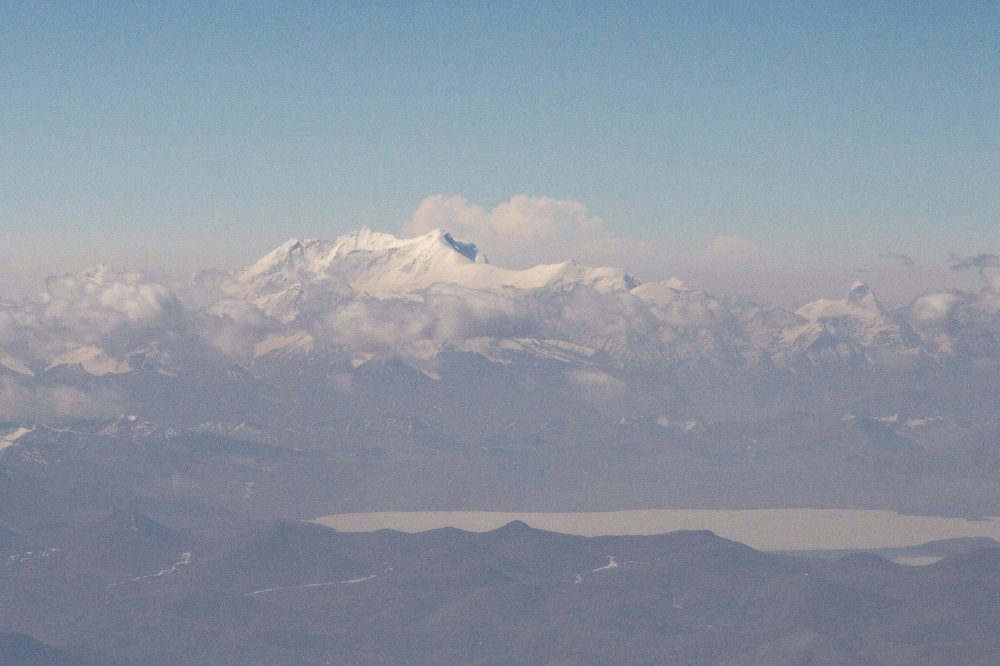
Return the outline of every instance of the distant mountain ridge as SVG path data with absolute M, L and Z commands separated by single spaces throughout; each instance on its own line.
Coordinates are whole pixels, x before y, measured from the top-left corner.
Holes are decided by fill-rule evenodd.
M 58 534 L 60 546 L 43 559 L 26 554 L 0 568 L 0 580 L 8 591 L 0 600 L 5 625 L 0 632 L 0 661 L 13 664 L 338 663 L 576 663 L 933 664 L 989 664 L 1000 645 L 999 551 L 996 542 L 966 544 L 938 563 L 920 567 L 901 566 L 869 553 L 854 553 L 832 561 L 761 552 L 706 531 L 682 531 L 650 536 L 582 537 L 543 531 L 515 522 L 488 532 L 475 533 L 449 528 L 409 534 L 387 530 L 368 533 L 339 532 L 301 521 L 260 522 L 192 537 L 135 512 L 124 512 Z M 127 552 L 142 552 L 146 559 L 123 559 L 98 544 L 102 536 Z
M 307 309 L 324 309 L 353 297 L 385 299 L 398 298 L 418 298 L 418 293 L 439 285 L 449 285 L 474 291 L 497 292 L 586 284 L 603 292 L 626 289 L 639 282 L 618 269 L 590 269 L 571 261 L 523 270 L 509 270 L 492 265 L 474 244 L 456 241 L 448 232 L 437 230 L 416 238 L 402 239 L 365 228 L 345 235 L 333 241 L 290 239 L 249 267 L 237 271 L 221 282 L 222 289 L 226 294 L 252 302 L 267 314 L 288 323 L 295 321 Z
M 864 283 L 854 283 L 841 299 L 820 299 L 795 310 L 712 294 L 675 279 L 645 283 L 616 268 L 589 268 L 572 261 L 514 271 L 489 264 L 479 249 L 440 230 L 407 240 L 363 229 L 332 241 L 291 239 L 241 271 L 198 273 L 191 285 L 171 288 L 146 276 L 102 267 L 49 279 L 40 298 L 0 301 L 0 556 L 0 660 L 58 663 L 246 663 L 392 663 L 408 657 L 432 663 L 552 663 L 578 655 L 580 663 L 987 663 L 996 652 L 997 550 L 964 550 L 918 571 L 863 554 L 826 564 L 769 556 L 701 531 L 634 540 L 553 535 L 517 523 L 479 536 L 446 529 L 408 537 L 390 531 L 353 536 L 290 520 L 340 512 L 501 508 L 535 511 L 647 508 L 885 508 L 932 515 L 1000 515 L 1000 391 L 1000 280 L 977 292 L 932 292 L 892 311 Z
M 613 375 L 652 368 L 744 375 L 748 373 L 910 372 L 942 366 L 982 367 L 1000 362 L 1000 296 L 991 282 L 978 294 L 955 292 L 927 293 L 897 311 L 885 308 L 866 284 L 854 283 L 843 299 L 819 299 L 794 311 L 711 294 L 676 279 L 645 283 L 615 267 L 587 267 L 571 261 L 514 271 L 490 264 L 480 249 L 439 229 L 415 238 L 399 238 L 365 228 L 330 241 L 290 239 L 247 267 L 228 273 L 211 270 L 196 274 L 191 287 L 176 290 L 136 273 L 120 273 L 106 267 L 50 279 L 41 298 L 0 302 L 0 374 L 19 413 L 57 411 L 77 416 L 106 415 L 98 406 L 140 383 L 150 389 L 195 381 L 201 386 L 222 382 L 230 393 L 263 399 L 276 378 L 306 364 L 327 374 L 330 383 L 347 389 L 350 373 L 371 360 L 402 362 L 435 379 L 446 354 L 467 353 L 500 365 L 555 361 L 584 373 L 596 371 Z M 47 398 L 56 385 L 82 392 Z

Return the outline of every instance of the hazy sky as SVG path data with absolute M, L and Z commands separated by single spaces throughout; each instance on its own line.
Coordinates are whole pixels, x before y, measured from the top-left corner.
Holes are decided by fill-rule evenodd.
M 647 280 L 677 275 L 691 283 L 725 291 L 775 290 L 777 297 L 841 295 L 850 277 L 861 277 L 898 299 L 928 283 L 976 278 L 948 272 L 947 256 L 999 252 L 1000 232 L 1000 2 L 756 3 L 749 10 L 732 3 L 419 3 L 88 3 L 11 1 L 0 4 L 0 229 L 5 252 L 0 271 L 0 296 L 38 291 L 44 276 L 100 263 L 178 273 L 213 264 L 229 268 L 248 262 L 290 236 L 331 238 L 364 225 L 395 233 L 466 212 L 483 224 L 532 224 L 562 232 L 525 234 L 521 253 L 511 234 L 494 233 L 507 244 L 481 248 L 499 264 L 569 258 L 623 265 Z

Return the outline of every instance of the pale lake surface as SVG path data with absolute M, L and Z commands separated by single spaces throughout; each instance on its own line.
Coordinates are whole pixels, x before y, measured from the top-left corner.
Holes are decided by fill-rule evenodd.
M 760 550 L 817 550 L 893 548 L 921 544 L 929 541 L 960 537 L 989 537 L 1000 541 L 1000 519 L 994 517 L 979 519 L 906 515 L 886 510 L 806 509 L 700 510 L 669 509 L 601 512 L 538 513 L 459 511 L 427 511 L 352 513 L 323 516 L 313 521 L 342 531 L 361 532 L 390 529 L 406 532 L 416 532 L 445 527 L 454 527 L 469 531 L 489 531 L 518 519 L 537 529 L 587 536 L 606 535 L 648 535 L 680 530 L 710 530 L 723 537 L 743 543 Z

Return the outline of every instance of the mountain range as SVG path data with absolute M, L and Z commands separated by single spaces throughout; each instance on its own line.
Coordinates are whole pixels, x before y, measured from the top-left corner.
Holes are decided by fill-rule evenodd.
M 997 544 L 957 541 L 939 563 L 908 568 L 865 553 L 823 561 L 762 553 L 702 531 L 647 537 L 577 537 L 544 532 L 516 523 L 482 535 L 460 531 L 341 533 L 304 521 L 332 513 L 405 510 L 586 511 L 644 508 L 866 508 L 973 517 L 1000 515 L 1000 392 L 996 391 L 1000 294 L 993 258 L 975 258 L 986 285 L 980 293 L 933 292 L 890 310 L 862 282 L 850 286 L 844 298 L 818 300 L 793 310 L 707 293 L 674 279 L 646 284 L 618 269 L 563 263 L 515 271 L 491 265 L 479 249 L 440 230 L 408 240 L 364 229 L 332 241 L 289 240 L 248 267 L 229 273 L 206 269 L 181 286 L 103 267 L 49 279 L 41 296 L 0 303 L 0 662 L 45 664 L 220 663 L 992 663 L 997 647 Z
M 308 518 L 335 512 L 395 509 L 599 510 L 645 507 L 862 507 L 966 515 L 1000 515 L 1000 492 L 993 480 L 1000 467 L 1000 394 L 995 389 L 1000 349 L 1000 288 L 990 256 L 975 259 L 986 284 L 980 293 L 927 293 L 892 311 L 863 283 L 852 285 L 843 299 L 815 300 L 794 311 L 706 293 L 674 279 L 646 284 L 620 270 L 565 263 L 515 270 L 493 266 L 479 249 L 440 230 L 407 240 L 365 229 L 331 241 L 289 240 L 251 265 L 233 272 L 202 271 L 186 286 L 168 286 L 143 275 L 101 267 L 49 279 L 42 296 L 0 303 L 0 473 L 0 494 L 29 514 L 41 507 L 91 515 L 102 506 L 122 506 L 145 498 L 189 502 L 217 510 L 252 509 L 272 517 Z
M 441 353 L 465 350 L 499 364 L 525 357 L 555 358 L 587 367 L 711 367 L 730 372 L 857 366 L 895 369 L 993 363 L 1000 357 L 1000 293 L 989 280 L 981 293 L 925 293 L 906 306 L 890 312 L 862 282 L 850 286 L 845 298 L 816 300 L 794 311 L 711 294 L 688 286 L 678 279 L 646 284 L 618 269 L 584 267 L 572 261 L 517 271 L 493 266 L 479 249 L 440 230 L 407 240 L 364 228 L 331 241 L 290 239 L 249 266 L 229 274 L 210 269 L 195 275 L 192 286 L 172 287 L 138 274 L 97 267 L 80 274 L 50 278 L 40 298 L 0 302 L 0 368 L 11 381 L 22 382 L 61 367 L 77 368 L 93 376 L 151 370 L 170 375 L 193 374 L 207 362 L 248 368 L 255 374 L 277 358 L 345 360 L 356 366 L 373 359 L 400 360 L 431 374 Z

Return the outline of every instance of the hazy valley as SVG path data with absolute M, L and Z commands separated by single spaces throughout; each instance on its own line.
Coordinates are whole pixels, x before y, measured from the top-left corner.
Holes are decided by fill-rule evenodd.
M 995 648 L 1000 600 L 995 541 L 958 541 L 910 554 L 935 564 L 908 568 L 868 554 L 829 561 L 762 553 L 701 531 L 652 536 L 581 537 L 544 532 L 517 523 L 479 535 L 460 531 L 344 533 L 301 521 L 331 514 L 417 510 L 557 512 L 651 509 L 883 509 L 930 516 L 1000 516 L 1000 398 L 994 383 L 1000 355 L 1000 294 L 995 257 L 974 259 L 986 285 L 979 293 L 931 292 L 891 311 L 864 284 L 847 285 L 845 298 L 810 302 L 795 311 L 707 293 L 674 280 L 646 284 L 620 270 L 567 263 L 516 271 L 490 265 L 478 248 L 439 231 L 409 240 L 365 230 L 331 241 L 290 241 L 239 272 L 203 271 L 183 286 L 104 268 L 49 279 L 43 295 L 0 302 L 0 544 L 3 554 L 0 655 L 14 663 L 763 663 L 987 663 Z

